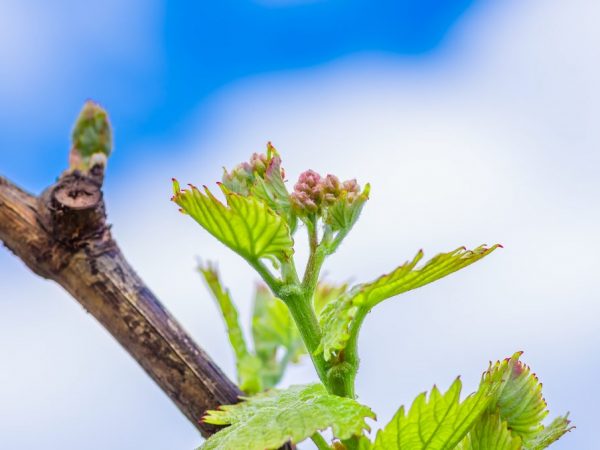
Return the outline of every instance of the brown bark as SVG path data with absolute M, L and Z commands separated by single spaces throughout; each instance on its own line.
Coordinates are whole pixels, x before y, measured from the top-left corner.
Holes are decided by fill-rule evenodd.
M 168 312 L 130 266 L 112 237 L 106 218 L 101 186 L 103 174 L 100 166 L 96 166 L 88 175 L 77 172 L 64 175 L 38 197 L 32 196 L 0 176 L 0 240 L 35 273 L 58 283 L 101 323 L 136 360 L 204 436 L 208 436 L 215 431 L 215 427 L 199 422 L 206 410 L 237 402 L 240 391 L 223 373 Z

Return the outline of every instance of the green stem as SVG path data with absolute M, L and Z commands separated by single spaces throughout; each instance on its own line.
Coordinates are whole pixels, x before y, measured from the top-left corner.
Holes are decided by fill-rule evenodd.
M 319 450 L 331 450 L 331 448 L 327 443 L 321 434 L 317 432 L 312 435 L 311 438 Z
M 322 352 L 315 353 L 321 341 L 321 331 L 315 314 L 312 305 L 311 299 L 303 295 L 302 289 L 297 289 L 300 291 L 296 295 L 280 292 L 279 298 L 285 301 L 296 324 L 309 353 L 319 377 L 326 387 L 329 387 L 327 373 L 328 365 L 324 358 Z
M 303 279 L 302 286 L 308 298 L 312 299 L 318 282 L 320 271 L 326 256 L 325 249 L 318 245 L 315 250 L 311 251 Z
M 326 227 L 320 244 L 318 241 L 316 223 L 309 228 L 309 235 L 310 253 L 309 257 L 303 278 L 302 286 L 307 296 L 312 299 L 317 285 L 321 269 L 326 257 L 328 256 L 328 244 L 331 237 L 331 231 L 329 227 Z
M 357 450 L 359 449 L 360 441 L 358 437 L 354 436 L 350 438 L 342 441 L 342 442 L 347 450 Z
M 297 272 L 295 264 L 294 255 L 290 256 L 288 261 L 283 262 L 281 269 L 283 279 L 285 284 L 293 284 L 297 285 L 300 283 Z
M 355 394 L 354 383 L 356 372 L 355 368 L 345 361 L 340 361 L 331 366 L 328 372 L 328 390 L 333 394 L 340 396 L 355 399 Z
M 280 289 L 283 284 L 281 280 L 275 277 L 261 261 L 257 260 L 248 260 L 249 264 L 257 271 L 263 280 L 272 291 L 274 294 Z
M 356 436 L 353 436 L 349 439 L 344 439 L 342 442 L 346 448 L 346 450 L 358 450 L 360 447 L 360 438 Z

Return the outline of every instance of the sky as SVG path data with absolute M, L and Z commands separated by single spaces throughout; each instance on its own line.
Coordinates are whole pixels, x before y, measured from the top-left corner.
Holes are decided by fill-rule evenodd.
M 96 2 L 0 1 L 0 173 L 37 194 L 65 168 L 72 122 L 87 97 L 101 102 L 110 113 L 115 130 L 115 151 L 109 162 L 105 193 L 115 238 L 147 284 L 227 373 L 234 377 L 233 361 L 216 308 L 194 270 L 197 258 L 215 260 L 247 320 L 256 276 L 235 256 L 169 203 L 171 177 L 208 186 L 218 180 L 223 166 L 231 167 L 272 141 L 281 152 L 290 183 L 306 168 L 372 183 L 371 197 L 356 228 L 325 266 L 328 280 L 362 282 L 391 270 L 423 248 L 427 257 L 465 245 L 502 243 L 505 248 L 447 279 L 383 303 L 369 315 L 360 337 L 361 365 L 357 385 L 359 400 L 373 407 L 379 419 L 374 428 L 387 422 L 397 408 L 434 384 L 446 389 L 459 373 L 469 393 L 488 363 L 520 349 L 543 383 L 552 416 L 569 411 L 577 429 L 551 448 L 596 449 L 600 333 L 597 324 L 600 308 L 596 278 L 600 182 L 597 173 L 600 162 L 600 103 L 597 18 L 600 8 L 594 0 L 365 1 L 285 0 L 201 2 L 117 1 Z M 32 274 L 7 250 L 0 250 L 0 449 L 193 449 L 202 442 L 196 431 L 108 333 L 59 287 Z M 283 384 L 306 383 L 316 377 L 307 361 L 289 372 Z

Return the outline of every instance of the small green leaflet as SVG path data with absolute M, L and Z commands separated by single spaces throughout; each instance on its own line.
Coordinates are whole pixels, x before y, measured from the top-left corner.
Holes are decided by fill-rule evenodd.
M 285 185 L 282 173 L 281 162 L 281 157 L 269 141 L 267 148 L 267 156 L 268 166 L 263 177 L 256 177 L 254 184 L 251 188 L 251 192 L 258 198 L 264 201 L 270 208 L 281 216 L 285 218 L 292 234 L 296 227 L 297 218 L 293 212 L 288 190 Z
M 252 335 L 254 343 L 254 353 L 249 349 L 239 322 L 238 313 L 227 289 L 223 288 L 216 268 L 209 264 L 199 266 L 199 271 L 203 276 L 219 308 L 225 322 L 229 339 L 235 354 L 238 380 L 241 390 L 247 394 L 253 394 L 275 386 L 280 380 L 290 362 L 298 362 L 301 356 L 306 354 L 306 349 L 295 324 L 285 304 L 273 295 L 265 286 L 259 285 L 256 292 L 252 322 Z
M 323 352 L 325 360 L 329 361 L 334 357 L 336 353 L 344 349 L 350 337 L 350 326 L 354 319 L 357 313 L 359 308 L 354 302 L 355 297 L 352 296 L 352 291 L 336 300 L 328 303 L 324 306 L 319 316 L 319 322 L 323 331 L 320 343 L 316 350 L 316 353 Z
M 346 283 L 337 285 L 328 283 L 323 281 L 319 281 L 315 290 L 313 301 L 313 306 L 317 315 L 319 315 L 326 305 L 336 301 L 343 297 L 348 288 Z
M 229 190 L 221 184 L 219 185 L 227 200 L 227 207 L 222 203 L 204 186 L 204 193 L 194 186 L 190 185 L 190 189 L 181 190 L 178 182 L 174 179 L 173 184 L 174 192 L 173 201 L 181 207 L 182 211 L 188 214 L 210 233 L 227 246 L 251 262 L 255 262 L 262 258 L 275 258 L 281 261 L 287 260 L 293 252 L 293 241 L 290 235 L 289 229 L 284 219 L 275 213 L 262 201 L 252 196 L 243 196 Z
M 558 439 L 569 430 L 569 421 L 564 417 L 560 417 L 552 422 L 547 428 L 542 425 L 542 421 L 548 413 L 546 403 L 542 395 L 541 386 L 536 376 L 531 373 L 530 369 L 519 360 L 522 352 L 518 352 L 511 357 L 491 365 L 487 372 L 490 377 L 500 378 L 500 386 L 487 409 L 460 445 L 458 450 L 522 450 L 542 450 Z
M 279 299 L 273 296 L 266 286 L 258 286 L 256 291 L 252 322 L 252 334 L 254 342 L 255 351 L 262 364 L 263 388 L 270 388 L 276 385 L 281 378 L 289 362 L 298 362 L 301 356 L 306 354 L 306 349 L 299 332 L 286 305 Z
M 229 291 L 222 287 L 216 268 L 210 264 L 200 265 L 198 269 L 205 281 L 217 303 L 224 319 L 231 345 L 238 358 L 249 352 L 239 322 L 237 310 L 231 299 Z
M 418 396 L 414 401 L 407 414 L 402 406 L 387 426 L 378 433 L 372 450 L 449 450 L 454 448 L 465 436 L 473 424 L 487 408 L 497 384 L 488 381 L 476 392 L 460 403 L 460 394 L 462 386 L 460 379 L 456 379 L 444 395 L 434 386 L 428 400 L 425 392 Z
M 457 448 L 457 450 L 521 450 L 522 446 L 521 439 L 517 436 L 513 436 L 507 426 L 507 422 L 503 421 L 499 414 L 494 413 L 492 414 L 486 414 L 473 428 L 465 439 Z
M 208 412 L 203 420 L 208 423 L 219 425 L 229 425 L 206 440 L 201 450 L 217 450 L 228 449 L 251 450 L 277 449 L 286 442 L 299 443 L 318 431 L 332 428 L 334 436 L 340 439 L 347 439 L 353 436 L 360 436 L 368 427 L 364 418 L 376 418 L 371 410 L 351 399 L 328 394 L 322 384 L 292 386 L 284 390 L 273 390 L 253 396 L 238 404 L 223 406 L 220 410 Z
M 261 373 L 262 365 L 260 360 L 254 355 L 249 352 L 238 318 L 238 312 L 230 296 L 229 291 L 223 288 L 220 281 L 217 270 L 214 266 L 208 264 L 199 267 L 199 271 L 204 278 L 218 305 L 225 322 L 230 342 L 235 354 L 238 379 L 241 390 L 246 393 L 251 394 L 258 392 L 264 389 L 261 378 Z
M 344 349 L 349 338 L 352 321 L 360 309 L 365 313 L 383 300 L 423 286 L 455 272 L 479 260 L 501 246 L 497 244 L 489 248 L 483 245 L 473 250 L 467 250 L 463 247 L 447 253 L 442 253 L 437 255 L 420 268 L 415 268 L 423 256 L 423 252 L 419 251 L 412 261 L 407 262 L 390 273 L 382 276 L 370 283 L 366 283 L 356 286 L 346 295 L 339 300 L 326 304 L 320 316 L 321 327 L 324 331 L 321 343 L 317 351 L 323 351 L 326 360 L 332 359 L 336 352 Z
M 343 230 L 347 234 L 357 221 L 364 206 L 369 197 L 370 189 L 370 184 L 367 184 L 362 191 L 354 201 L 349 201 L 347 198 L 347 193 L 343 194 L 336 202 L 327 209 L 326 223 L 330 225 L 333 231 L 338 231 Z
M 548 415 L 547 404 L 542 394 L 542 386 L 535 374 L 531 373 L 530 368 L 519 360 L 521 353 L 517 353 L 512 357 L 496 364 L 499 370 L 510 373 L 497 400 L 497 408 L 502 419 L 507 422 L 509 430 L 526 440 L 536 435 L 544 428 L 541 421 Z
M 568 419 L 568 415 L 560 416 L 553 420 L 549 425 L 545 427 L 535 436 L 527 441 L 524 446 L 524 450 L 541 450 L 546 448 L 572 429 L 571 423 Z

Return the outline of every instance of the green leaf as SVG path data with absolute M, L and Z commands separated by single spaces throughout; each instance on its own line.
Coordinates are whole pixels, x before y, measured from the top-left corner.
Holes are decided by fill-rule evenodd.
M 214 298 L 219 308 L 225 322 L 230 342 L 237 357 L 241 357 L 248 353 L 248 349 L 239 322 L 237 310 L 231 299 L 229 291 L 223 288 L 216 268 L 209 263 L 208 264 L 199 266 L 198 268 Z
M 546 448 L 563 436 L 565 434 L 575 427 L 570 426 L 571 422 L 568 420 L 568 416 L 560 416 L 555 419 L 546 427 L 545 427 L 532 438 L 525 442 L 524 449 L 527 450 L 541 450 Z
M 511 431 L 525 440 L 534 436 L 543 430 L 542 420 L 548 415 L 547 404 L 542 394 L 542 386 L 535 374 L 531 373 L 530 368 L 519 360 L 520 352 L 501 362 L 496 363 L 497 370 L 507 373 L 507 377 L 505 381 L 494 406 L 498 411 L 502 419 L 507 422 L 508 427 Z
M 498 385 L 497 377 L 485 376 L 479 390 L 460 403 L 460 394 L 462 386 L 460 379 L 456 380 L 445 394 L 441 394 L 435 385 L 428 399 L 425 392 L 416 398 L 407 414 L 402 406 L 387 426 L 378 433 L 372 450 L 449 450 L 454 448 L 464 437 L 472 426 L 487 408 Z
M 247 393 L 252 394 L 263 390 L 260 374 L 262 365 L 260 360 L 255 356 L 249 353 L 238 318 L 238 312 L 230 296 L 229 291 L 223 288 L 216 269 L 213 265 L 207 264 L 199 267 L 199 271 L 203 276 L 213 296 L 216 301 L 225 322 L 229 339 L 236 357 L 236 364 L 239 384 L 241 390 Z
M 483 245 L 471 250 L 461 247 L 451 252 L 438 254 L 423 266 L 419 268 L 415 268 L 417 264 L 423 257 L 423 252 L 419 251 L 412 261 L 407 262 L 390 273 L 382 276 L 373 282 L 361 285 L 355 303 L 365 305 L 369 308 L 386 299 L 423 286 L 453 273 L 483 258 L 501 246 L 497 244 L 489 248 Z
M 299 332 L 286 305 L 282 301 L 271 294 L 270 290 L 263 286 L 258 286 L 256 291 L 252 322 L 252 329 L 255 351 L 262 364 L 261 370 L 264 388 L 269 388 L 275 386 L 281 378 L 289 362 L 298 362 L 301 356 L 306 354 L 306 349 Z
M 188 214 L 210 233 L 227 246 L 251 262 L 255 262 L 262 258 L 275 258 L 282 262 L 286 260 L 293 254 L 293 241 L 290 235 L 288 226 L 282 218 L 276 214 L 262 201 L 252 196 L 244 196 L 230 191 L 220 183 L 221 189 L 225 195 L 227 202 L 227 207 L 222 203 L 205 187 L 203 192 L 190 185 L 190 190 L 181 190 L 178 182 L 174 179 L 173 184 L 175 194 L 173 200 Z
M 263 365 L 261 360 L 253 354 L 248 353 L 237 360 L 236 365 L 239 387 L 244 393 L 252 395 L 262 391 L 268 387 L 263 382 Z
M 498 449 L 511 449 L 542 450 L 558 439 L 569 430 L 569 422 L 566 417 L 560 417 L 554 421 L 547 427 L 542 426 L 542 421 L 548 413 L 546 403 L 542 395 L 541 386 L 536 376 L 532 374 L 529 368 L 519 360 L 522 353 L 518 352 L 511 357 L 492 364 L 486 373 L 488 379 L 494 379 L 499 381 L 499 386 L 490 405 L 463 443 L 461 450 L 496 449 L 496 447 L 489 447 L 490 443 L 496 441 L 503 443 Z
M 285 185 L 284 172 L 281 166 L 281 157 L 269 141 L 267 145 L 267 155 L 254 153 L 248 162 L 244 162 L 236 166 L 230 171 L 224 169 L 222 183 L 231 191 L 245 196 L 252 195 L 261 200 L 286 221 L 293 235 L 296 227 L 297 218 L 292 208 L 290 196 Z
M 367 184 L 359 195 L 354 200 L 348 201 L 348 192 L 342 192 L 341 196 L 332 205 L 327 208 L 327 215 L 325 222 L 330 225 L 333 231 L 338 231 L 343 230 L 347 234 L 357 221 L 364 206 L 369 197 L 370 189 L 370 184 Z
M 344 349 L 350 337 L 350 326 L 358 312 L 359 308 L 354 302 L 354 298 L 350 292 L 335 301 L 331 301 L 324 306 L 319 316 L 319 322 L 323 331 L 320 343 L 315 352 L 316 353 L 323 352 L 325 360 L 329 361 L 340 351 Z
M 297 218 L 292 208 L 290 197 L 283 178 L 283 171 L 281 167 L 281 157 L 269 141 L 267 148 L 267 167 L 263 176 L 256 176 L 251 191 L 254 195 L 265 202 L 270 208 L 281 216 L 284 217 L 290 229 L 292 235 L 296 227 Z
M 354 318 L 358 308 L 352 305 L 352 296 L 347 291 L 347 284 L 338 285 L 334 285 L 323 282 L 319 282 L 316 287 L 313 299 L 313 307 L 322 328 L 322 335 L 319 344 L 313 354 L 323 353 L 326 361 L 330 361 L 335 353 L 335 349 L 341 347 L 340 342 L 346 342 L 350 336 L 348 332 L 348 325 Z M 333 375 L 334 371 L 329 374 Z
M 544 416 L 540 411 L 540 404 L 546 405 L 539 391 L 539 384 L 527 367 L 519 361 L 520 353 L 516 353 L 511 357 L 492 365 L 484 372 L 478 391 L 460 402 L 461 383 L 458 378 L 446 393 L 442 395 L 435 386 L 429 397 L 424 393 L 416 398 L 407 414 L 402 406 L 389 424 L 377 433 L 373 450 L 501 450 L 542 450 L 571 429 L 567 417 L 560 417 L 545 428 L 537 426 Z
M 495 400 L 490 406 L 490 413 L 498 413 L 513 435 L 522 438 L 524 449 L 544 449 L 570 430 L 570 423 L 566 416 L 555 419 L 547 428 L 541 423 L 548 414 L 547 404 L 542 394 L 542 386 L 535 374 L 531 372 L 530 368 L 519 360 L 522 353 L 518 352 L 510 358 L 496 362 L 490 370 L 505 374 L 502 387 L 499 391 Z
M 506 422 L 502 420 L 499 414 L 486 414 L 474 427 L 469 434 L 457 448 L 457 450 L 522 450 L 522 443 L 519 437 L 512 434 L 508 428 Z
M 467 250 L 461 247 L 451 252 L 439 254 L 433 258 L 420 268 L 415 268 L 423 256 L 423 252 L 419 251 L 412 261 L 407 262 L 392 272 L 382 276 L 370 283 L 366 283 L 356 286 L 346 295 L 334 302 L 330 302 L 324 307 L 320 317 L 321 326 L 324 331 L 320 345 L 317 351 L 323 351 L 326 360 L 330 360 L 336 353 L 344 349 L 351 334 L 351 325 L 360 308 L 363 316 L 377 304 L 386 299 L 423 286 L 457 271 L 481 259 L 500 246 L 496 245 L 489 248 L 483 245 L 473 250 Z
M 321 281 L 317 285 L 314 295 L 313 304 L 316 314 L 319 316 L 327 304 L 336 301 L 344 296 L 348 288 L 347 284 L 336 285 Z
M 209 411 L 204 418 L 205 422 L 218 425 L 230 425 L 208 438 L 201 449 L 205 450 L 222 449 L 257 450 L 276 449 L 288 441 L 299 443 L 318 431 L 332 427 L 334 436 L 341 440 L 360 435 L 369 428 L 364 419 L 375 417 L 371 410 L 351 399 L 328 394 L 322 384 L 293 386 L 285 390 L 271 390 L 246 399 L 239 404 L 223 406 L 219 411 Z

